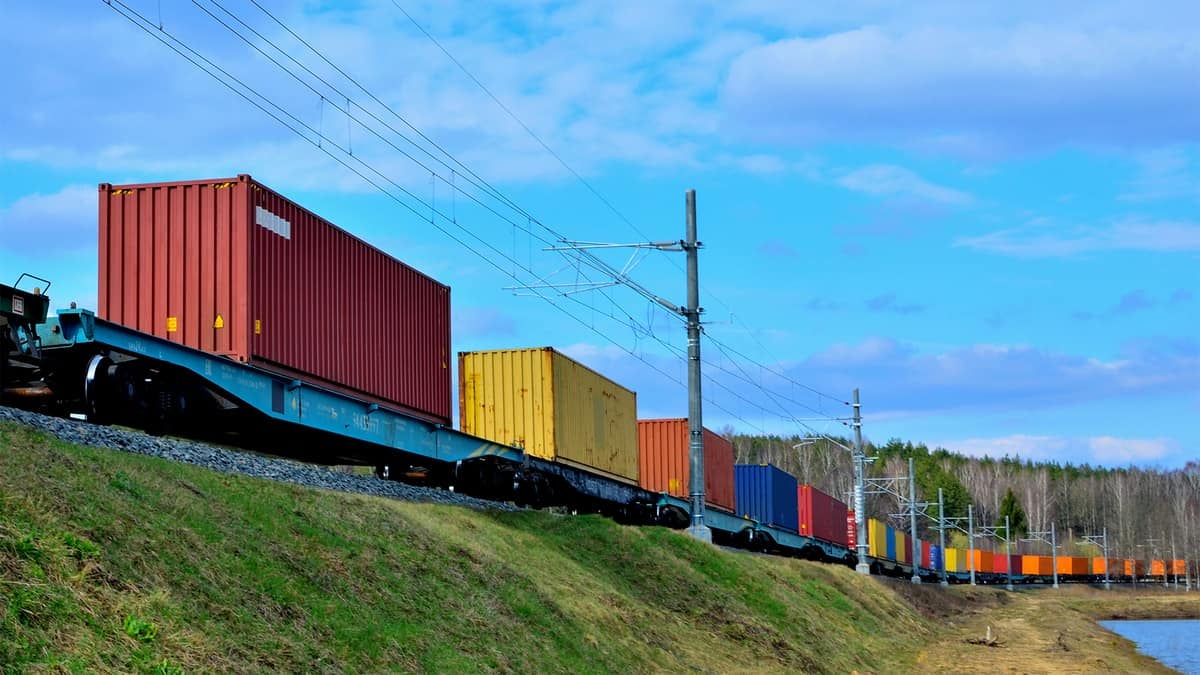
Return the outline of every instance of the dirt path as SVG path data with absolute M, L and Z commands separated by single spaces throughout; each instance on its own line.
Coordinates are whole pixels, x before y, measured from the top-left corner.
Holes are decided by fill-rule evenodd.
M 990 589 L 949 588 L 950 599 L 938 599 L 923 591 L 896 590 L 910 597 L 927 614 L 937 619 L 944 626 L 939 635 L 918 652 L 917 665 L 925 672 L 1060 673 L 1108 671 L 1147 673 L 1173 673 L 1157 662 L 1136 652 L 1134 644 L 1096 624 L 1096 620 L 1116 618 L 1200 618 L 1200 594 L 1116 591 L 1106 592 L 1088 588 L 1064 586 L 1060 589 L 1025 590 L 1013 593 Z M 992 643 L 987 645 L 989 626 Z

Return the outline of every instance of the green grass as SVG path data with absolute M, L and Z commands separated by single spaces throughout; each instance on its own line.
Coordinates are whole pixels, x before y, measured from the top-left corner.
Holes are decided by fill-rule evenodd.
M 216 473 L 151 458 L 63 444 L 20 426 L 0 422 L 0 662 L 5 670 L 128 671 L 167 673 L 203 671 L 502 671 L 595 673 L 681 671 L 904 671 L 911 665 L 913 647 L 902 632 L 928 637 L 933 629 L 889 589 L 847 569 L 723 551 L 662 528 L 628 528 L 597 517 L 566 517 L 537 512 L 495 513 L 331 493 Z

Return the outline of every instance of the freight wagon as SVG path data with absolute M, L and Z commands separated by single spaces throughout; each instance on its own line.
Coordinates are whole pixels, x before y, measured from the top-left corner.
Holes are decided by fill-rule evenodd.
M 450 288 L 391 257 L 243 174 L 226 179 L 99 186 L 99 317 L 152 336 L 346 392 L 438 424 L 451 424 Z
M 849 546 L 847 527 L 844 526 L 849 510 L 845 503 L 825 493 L 813 486 L 805 484 L 798 487 L 798 503 L 799 531 L 801 535 L 836 544 L 845 547 Z
M 977 573 L 994 573 L 994 560 L 996 556 L 994 552 L 977 549 L 972 549 L 972 554 L 974 569 Z
M 532 456 L 594 472 L 619 481 L 637 485 L 639 480 L 639 447 L 635 393 L 549 347 L 466 352 L 459 354 L 459 389 L 461 429 L 465 433 L 521 449 Z
M 945 551 L 946 568 L 948 572 L 958 573 L 967 572 L 968 570 L 966 563 L 967 553 L 965 549 L 951 548 L 947 548 Z
M 1057 556 L 1057 573 L 1061 580 L 1082 580 L 1090 575 L 1089 563 L 1089 559 L 1084 557 L 1064 556 Z
M 690 491 L 690 436 L 688 419 L 669 419 L 638 420 L 639 458 L 639 485 L 647 490 L 662 492 L 682 498 L 688 498 Z M 734 450 L 732 442 L 703 427 L 704 470 L 705 478 L 705 504 L 732 513 L 736 508 L 734 468 Z
M 737 512 L 743 516 L 774 527 L 791 532 L 798 532 L 799 528 L 798 485 L 796 479 L 790 474 L 770 464 L 758 465 L 737 464 L 735 469 Z

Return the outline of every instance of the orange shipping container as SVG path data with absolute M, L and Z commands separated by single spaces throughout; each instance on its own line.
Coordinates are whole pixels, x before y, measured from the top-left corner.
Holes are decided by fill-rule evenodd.
M 1174 576 L 1184 576 L 1186 573 L 1186 562 L 1181 559 L 1171 560 L 1170 574 Z
M 1023 555 L 1022 562 L 1021 573 L 1025 575 L 1042 576 L 1051 576 L 1053 573 L 1053 564 L 1050 556 L 1028 555 Z
M 1150 571 L 1150 576 L 1161 577 L 1165 575 L 1165 561 L 1161 560 L 1151 560 Z
M 1129 559 L 1124 561 L 1124 572 L 1125 576 L 1143 576 L 1145 573 L 1145 564 L 1140 560 Z
M 1089 559 L 1082 557 L 1059 556 L 1057 559 L 1058 568 L 1057 573 L 1061 576 L 1071 575 L 1076 576 L 1085 576 L 1089 574 Z
M 638 420 L 639 458 L 639 485 L 648 490 L 666 493 L 687 499 L 690 489 L 690 444 L 688 419 L 670 419 Z M 703 432 L 705 487 L 705 499 L 707 504 L 732 512 L 736 509 L 734 469 L 734 449 L 729 441 L 705 428 Z
M 1107 572 L 1110 576 L 1118 576 L 1124 573 L 1123 565 L 1123 561 L 1118 559 L 1108 559 L 1101 557 L 1093 557 L 1091 563 L 1091 574 L 1101 576 Z
M 974 549 L 973 554 L 974 561 L 973 561 L 975 572 L 990 573 L 994 571 L 994 552 Z

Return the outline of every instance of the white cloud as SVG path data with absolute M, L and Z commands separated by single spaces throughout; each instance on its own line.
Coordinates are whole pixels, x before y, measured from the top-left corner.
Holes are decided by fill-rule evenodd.
M 866 166 L 848 173 L 836 181 L 845 188 L 878 196 L 903 196 L 942 204 L 959 205 L 969 204 L 972 200 L 970 195 L 964 192 L 929 182 L 910 170 L 899 166 L 877 164 Z
M 1025 258 L 1065 257 L 1110 251 L 1176 252 L 1200 252 L 1200 224 L 1186 221 L 1127 221 L 1106 226 L 1061 228 L 1039 224 L 1029 227 L 1001 230 L 982 235 L 955 239 L 954 246 Z
M 90 249 L 94 251 L 98 241 L 96 222 L 98 210 L 98 188 L 94 185 L 69 185 L 52 194 L 31 194 L 19 198 L 7 207 L 0 208 L 0 231 L 4 232 L 3 247 L 11 249 L 31 248 L 51 253 Z
M 1051 460 L 1061 458 L 1067 455 L 1071 445 L 1068 439 L 1058 437 L 1020 434 L 1015 434 L 1004 437 L 990 438 L 970 438 L 932 443 L 932 447 L 942 447 L 957 453 L 975 457 L 987 457 L 998 458 L 1007 457 L 1037 460 Z
M 1157 463 L 1169 458 L 1179 445 L 1173 440 L 1164 438 L 1145 439 L 1139 438 L 1120 438 L 1111 436 L 1089 437 L 1072 437 L 1041 435 L 1011 434 L 1007 436 L 988 438 L 970 438 L 936 442 L 931 447 L 942 447 L 954 452 L 976 457 L 988 456 L 994 458 L 1010 457 L 1036 461 L 1087 462 L 1109 466 L 1143 465 Z
M 1088 445 L 1096 462 L 1110 465 L 1143 464 L 1162 460 L 1176 449 L 1176 442 L 1166 438 L 1147 439 L 1127 439 L 1104 436 L 1089 439 Z
M 1181 147 L 1162 147 L 1143 153 L 1136 158 L 1140 173 L 1131 181 L 1127 190 L 1118 197 L 1123 200 L 1140 202 L 1162 200 L 1177 198 L 1193 198 L 1200 197 L 1200 173 L 1191 153 Z
M 870 25 L 813 37 L 787 38 L 745 51 L 732 65 L 721 98 L 733 124 L 751 136 L 796 144 L 829 139 L 868 139 L 942 150 L 984 144 L 1006 144 L 1011 148 L 1077 143 L 1152 144 L 1193 139 L 1200 129 L 1200 120 L 1190 113 L 1200 101 L 1200 94 L 1191 84 L 1200 72 L 1200 50 L 1188 32 L 1164 23 L 1151 27 L 1132 25 L 1117 18 L 1092 24 L 1070 19 L 1045 25 L 1034 21 L 1009 26 L 939 18 L 917 25 Z
M 831 346 L 824 351 L 810 357 L 810 363 L 820 366 L 829 367 L 842 367 L 875 363 L 907 357 L 913 353 L 910 349 L 891 339 L 879 337 L 870 337 L 857 344 L 851 344 L 838 343 Z

